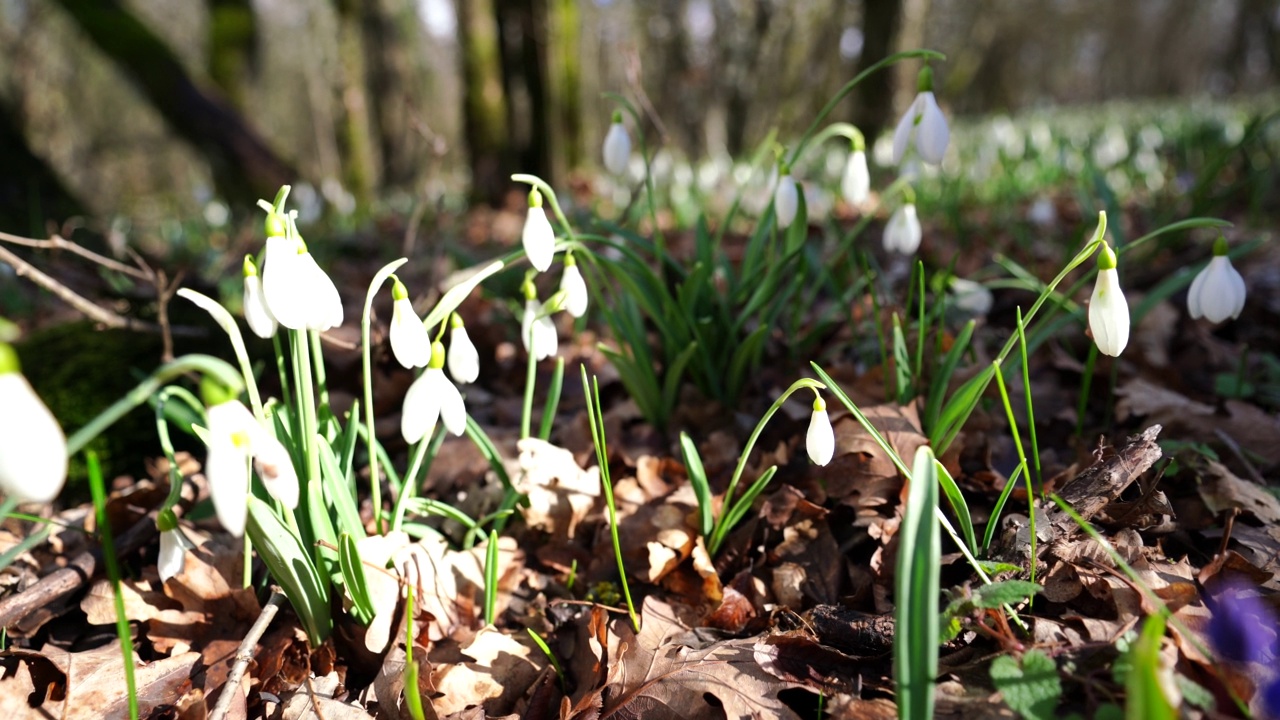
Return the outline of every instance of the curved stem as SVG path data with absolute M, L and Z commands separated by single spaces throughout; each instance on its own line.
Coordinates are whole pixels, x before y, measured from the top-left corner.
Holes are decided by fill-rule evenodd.
M 557 220 L 562 226 L 566 236 L 571 242 L 575 241 L 574 232 L 559 204 L 556 194 L 549 184 L 537 176 L 529 174 L 522 174 L 518 173 L 511 176 L 512 181 L 524 183 L 537 188 L 547 199 Z
M 863 133 L 853 124 L 845 122 L 836 122 L 824 128 L 811 139 L 809 145 L 813 147 L 819 146 L 834 137 L 843 137 L 849 140 L 853 145 L 861 145 L 865 150 L 865 139 Z M 792 166 L 793 172 L 803 158 L 798 153 Z
M 376 273 L 367 290 L 361 318 L 362 378 L 363 389 L 365 434 L 369 463 L 369 472 L 371 492 L 371 499 L 376 531 L 382 533 L 382 507 L 379 468 L 375 447 L 370 335 L 372 304 L 375 296 L 391 274 L 401 266 L 408 262 L 408 258 L 401 258 L 386 265 Z

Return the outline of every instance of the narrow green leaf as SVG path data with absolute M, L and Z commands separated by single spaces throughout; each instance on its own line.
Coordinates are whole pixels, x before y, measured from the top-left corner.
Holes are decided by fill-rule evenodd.
M 699 532 L 705 539 L 709 536 L 713 528 L 712 500 L 707 476 L 696 446 L 688 434 L 682 431 L 680 435 L 680 443 L 685 466 L 698 503 L 699 515 Z
M 937 465 L 929 447 L 920 447 L 916 453 L 910 478 L 903 519 L 899 532 L 899 547 L 895 583 L 894 674 L 898 689 L 899 717 L 912 720 L 932 719 L 940 637 L 940 618 L 937 607 L 940 590 L 941 537 L 936 516 L 938 486 Z
M 368 593 L 367 579 L 365 575 L 365 569 L 360 559 L 356 542 L 349 534 L 344 532 L 339 537 L 339 554 L 340 566 L 344 579 L 344 586 L 353 604 L 353 609 L 356 619 L 364 625 L 373 619 L 375 611 Z
M 329 608 L 328 585 L 318 573 L 311 556 L 299 538 L 283 524 L 268 505 L 254 496 L 249 496 L 247 531 L 255 547 L 267 566 L 274 581 L 280 584 L 302 623 L 312 647 L 317 647 L 331 634 L 332 622 Z

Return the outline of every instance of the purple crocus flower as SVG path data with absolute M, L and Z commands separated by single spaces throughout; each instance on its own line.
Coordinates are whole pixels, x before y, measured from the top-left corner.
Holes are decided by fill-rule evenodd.
M 1213 612 L 1208 627 L 1209 638 L 1216 653 L 1224 659 L 1243 662 L 1264 662 L 1267 656 L 1275 656 L 1276 630 L 1280 623 L 1274 611 L 1259 598 L 1253 588 L 1238 584 L 1229 586 L 1212 599 L 1210 605 Z M 1280 695 L 1280 690 L 1270 691 Z

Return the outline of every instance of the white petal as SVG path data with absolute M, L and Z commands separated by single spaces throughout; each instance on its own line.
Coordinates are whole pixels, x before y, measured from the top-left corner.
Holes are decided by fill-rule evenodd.
M 577 265 L 565 265 L 559 289 L 566 291 L 565 306 L 566 310 L 574 317 L 582 317 L 586 312 L 589 302 L 588 292 L 585 282 Z
M 429 332 L 414 311 L 411 302 L 407 297 L 395 301 L 393 305 L 393 314 L 389 331 L 389 338 L 394 357 L 405 368 L 425 367 L 429 363 L 431 355 L 431 338 Z
M 183 570 L 185 554 L 191 543 L 181 533 L 178 528 L 160 532 L 159 551 L 157 567 L 162 584 Z
M 297 508 L 300 490 L 298 478 L 289 452 L 280 442 L 264 430 L 253 438 L 252 449 L 255 460 L 255 467 L 264 486 L 270 495 L 290 509 Z
M 1130 320 L 1127 303 L 1118 281 L 1118 272 L 1113 268 L 1099 270 L 1089 307 L 1089 320 L 1090 328 L 1099 351 L 1110 356 L 1118 357 L 1126 346 L 1129 338 Z
M 434 393 L 438 399 L 441 417 L 447 430 L 456 436 L 461 436 L 466 429 L 466 413 L 463 399 L 458 389 L 444 374 L 442 370 L 436 369 L 429 369 L 425 372 L 432 375 L 431 381 Z
M 555 356 L 558 351 L 558 335 L 553 319 L 549 316 L 541 317 L 534 322 L 533 333 L 534 348 L 533 352 L 536 361 Z
M 914 254 L 920 245 L 922 233 L 915 206 L 910 202 L 899 207 L 890 218 L 885 228 L 883 242 L 885 250 L 908 254 Z
M 205 471 L 216 513 L 220 522 L 228 532 L 237 537 L 243 535 L 247 511 L 247 499 L 249 487 L 249 460 L 254 437 L 262 431 L 250 412 L 239 401 L 233 400 L 212 407 L 207 410 L 209 442 Z
M 525 305 L 521 320 L 521 336 L 522 344 L 527 352 L 531 353 L 534 346 L 534 337 L 532 332 L 536 318 L 541 309 L 541 304 L 535 299 L 526 299 Z
M 1229 278 L 1234 302 L 1231 315 L 1232 320 L 1238 318 L 1242 311 L 1244 306 L 1246 295 L 1246 287 L 1243 278 L 1240 273 L 1233 268 L 1228 261 Z
M 540 272 L 546 271 L 550 266 L 554 255 L 555 235 L 544 208 L 538 207 L 530 207 L 523 227 L 522 238 L 523 247 L 532 266 Z
M 431 379 L 433 370 L 428 369 L 411 385 L 405 396 L 401 420 L 402 437 L 409 443 L 416 443 L 433 430 L 440 414 L 440 399 L 433 391 Z
M 835 441 L 832 426 L 826 411 L 813 411 L 806 437 L 806 448 L 811 461 L 818 465 L 823 466 L 827 465 L 833 457 Z
M 305 290 L 308 300 L 308 318 L 306 324 L 307 329 L 321 331 L 340 326 L 343 319 L 343 309 L 340 296 L 334 283 L 318 264 L 308 251 L 298 256 L 298 261 L 305 284 Z
M 262 273 L 262 286 L 265 303 L 271 315 L 284 327 L 297 330 L 305 328 L 316 300 L 308 295 L 306 268 L 300 261 L 297 242 L 282 236 L 275 236 L 267 238 Z
M 870 182 L 868 166 L 865 151 L 855 151 L 849 157 L 842 180 L 842 193 L 845 199 L 850 205 L 857 206 L 865 202 L 869 198 Z
M 53 415 L 35 393 L 25 378 L 18 371 L 0 374 L 0 490 L 7 496 L 22 502 L 48 503 L 57 497 L 64 484 L 67 470 L 67 448 L 65 436 Z
M 244 276 L 244 289 L 243 310 L 247 323 L 254 334 L 265 340 L 275 335 L 278 323 L 267 308 L 263 294 L 261 278 L 257 275 Z
M 620 176 L 625 174 L 629 165 L 631 150 L 631 141 L 625 126 L 621 123 L 612 123 L 603 143 L 603 156 L 605 167 L 610 173 Z
M 922 160 L 927 163 L 934 165 L 938 165 L 942 163 L 949 140 L 949 130 L 946 119 L 940 109 L 932 92 L 926 91 L 919 94 L 922 99 L 922 116 L 916 136 L 916 146 Z
M 795 179 L 788 173 L 782 176 L 775 192 L 775 209 L 779 229 L 786 229 L 793 223 L 798 211 L 798 193 Z
M 1199 319 L 1204 315 L 1200 300 L 1204 284 L 1208 275 L 1208 265 L 1195 276 L 1188 293 L 1188 309 L 1190 317 L 1194 319 Z
M 1215 256 L 1204 270 L 1197 275 L 1188 296 L 1189 308 L 1193 310 L 1192 317 L 1202 316 L 1211 322 L 1218 323 L 1238 316 L 1242 310 L 1245 296 L 1244 280 L 1231 264 L 1227 256 Z
M 480 369 L 478 351 L 470 339 L 465 327 L 460 326 L 451 328 L 449 347 L 447 353 L 447 366 L 451 375 L 456 382 L 467 384 L 475 382 L 478 377 Z
M 897 165 L 901 164 L 915 127 L 915 120 L 920 108 L 921 100 L 919 94 L 912 103 L 897 125 L 894 134 L 892 164 Z

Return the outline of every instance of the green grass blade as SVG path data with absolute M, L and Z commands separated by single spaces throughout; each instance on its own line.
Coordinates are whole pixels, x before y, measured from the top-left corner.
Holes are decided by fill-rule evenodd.
M 708 479 L 698 451 L 694 443 L 687 433 L 681 431 L 680 442 L 683 458 L 690 481 L 697 499 L 699 512 L 699 532 L 704 538 L 708 538 L 713 528 L 713 520 L 712 499 Z
M 933 717 L 935 679 L 937 671 L 940 631 L 938 603 L 940 590 L 941 538 L 935 518 L 938 482 L 935 459 L 929 447 L 921 447 L 916 454 L 899 535 L 899 549 L 895 582 L 894 676 L 897 685 L 898 717 L 910 720 L 926 720 Z

